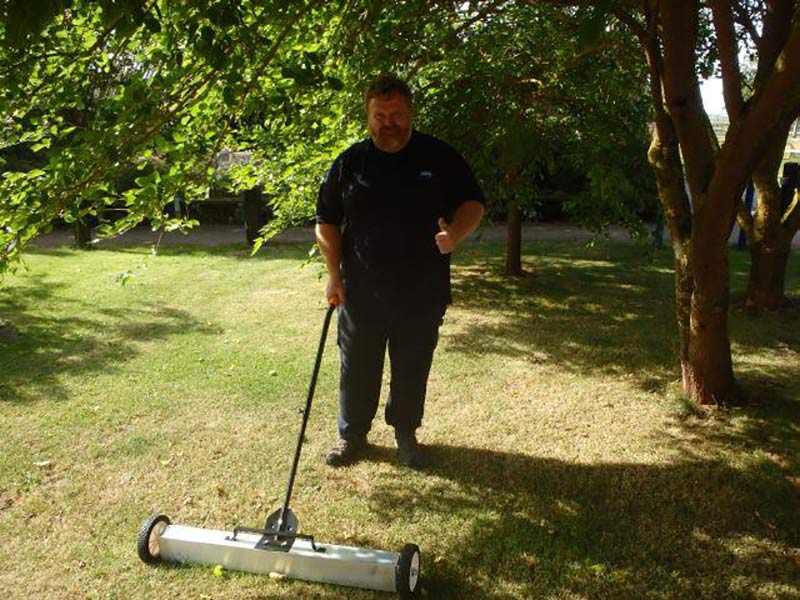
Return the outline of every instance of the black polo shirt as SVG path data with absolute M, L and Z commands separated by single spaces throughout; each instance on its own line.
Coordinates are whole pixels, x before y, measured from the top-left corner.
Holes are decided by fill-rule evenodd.
M 317 223 L 342 226 L 342 271 L 348 304 L 370 308 L 442 308 L 451 302 L 450 275 L 450 256 L 441 254 L 435 242 L 440 216 L 449 222 L 460 205 L 467 200 L 484 201 L 483 195 L 472 171 L 460 154 L 444 142 L 434 137 L 413 131 L 408 144 L 399 152 L 389 153 L 379 150 L 369 138 L 355 144 L 336 158 L 319 192 L 316 215 Z

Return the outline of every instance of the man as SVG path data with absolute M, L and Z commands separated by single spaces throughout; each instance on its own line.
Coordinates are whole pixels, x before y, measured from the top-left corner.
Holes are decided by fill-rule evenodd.
M 335 159 L 318 194 L 316 236 L 328 268 L 326 297 L 339 305 L 338 334 L 341 364 L 340 385 L 339 441 L 326 457 L 327 465 L 336 466 L 352 463 L 367 446 L 367 435 L 378 406 L 387 341 L 391 364 L 391 381 L 384 419 L 394 428 L 399 463 L 418 468 L 422 458 L 415 432 L 422 422 L 428 375 L 446 307 L 450 302 L 450 253 L 479 226 L 483 213 L 483 195 L 471 170 L 462 157 L 446 143 L 412 129 L 412 94 L 407 84 L 394 76 L 383 76 L 370 83 L 365 95 L 369 138 L 355 144 Z

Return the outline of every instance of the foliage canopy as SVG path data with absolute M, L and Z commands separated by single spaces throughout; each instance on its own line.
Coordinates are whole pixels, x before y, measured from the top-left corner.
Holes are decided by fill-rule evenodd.
M 228 171 L 226 181 L 235 190 L 262 184 L 278 216 L 272 230 L 308 219 L 318 181 L 335 155 L 364 132 L 360 92 L 366 79 L 388 69 L 408 77 L 419 91 L 418 123 L 457 145 L 475 165 L 492 198 L 507 200 L 509 170 L 523 183 L 513 192 L 515 202 L 535 208 L 537 191 L 548 188 L 548 179 L 589 177 L 588 197 L 573 204 L 575 214 L 600 225 L 611 219 L 632 223 L 648 181 L 641 177 L 647 108 L 643 101 L 641 68 L 630 58 L 631 36 L 619 27 L 597 38 L 597 11 L 501 2 L 321 2 L 197 0 L 191 2 L 149 1 L 32 0 L 4 2 L 0 50 L 0 110 L 7 116 L 2 123 L 0 233 L 0 270 L 10 267 L 28 241 L 60 219 L 71 222 L 91 217 L 100 220 L 99 234 L 112 235 L 146 219 L 154 228 L 186 226 L 163 209 L 176 196 L 188 201 L 205 196 L 216 175 L 215 158 L 222 149 L 249 151 L 251 162 Z

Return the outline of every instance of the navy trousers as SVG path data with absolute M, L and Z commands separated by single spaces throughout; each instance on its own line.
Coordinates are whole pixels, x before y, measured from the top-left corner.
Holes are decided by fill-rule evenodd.
M 338 317 L 338 343 L 340 350 L 340 410 L 338 420 L 339 436 L 346 439 L 355 439 L 368 433 L 378 408 L 387 344 L 391 367 L 390 393 L 386 405 L 385 422 L 400 432 L 414 432 L 422 423 L 427 384 L 434 351 L 438 341 L 438 333 L 446 307 L 424 310 L 412 308 L 399 312 L 387 311 L 383 314 L 359 309 L 348 302 L 340 309 Z

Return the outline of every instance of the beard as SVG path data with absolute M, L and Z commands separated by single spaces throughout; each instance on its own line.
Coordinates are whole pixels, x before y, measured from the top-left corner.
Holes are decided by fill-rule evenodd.
M 383 151 L 394 152 L 398 151 L 404 147 L 408 141 L 410 134 L 410 129 L 398 127 L 381 127 L 373 135 L 373 140 L 376 146 Z

